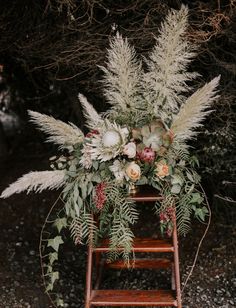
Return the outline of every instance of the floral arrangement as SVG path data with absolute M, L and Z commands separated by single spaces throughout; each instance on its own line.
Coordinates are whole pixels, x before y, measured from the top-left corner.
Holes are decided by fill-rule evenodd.
M 60 155 L 51 159 L 51 171 L 45 171 L 28 173 L 4 190 L 0 197 L 4 198 L 24 190 L 40 192 L 45 189 L 57 189 L 63 187 L 62 196 L 65 205 L 63 216 L 61 210 L 55 223 L 59 231 L 64 228 L 69 228 L 76 244 L 86 242 L 95 245 L 102 237 L 108 237 L 110 245 L 109 259 L 117 257 L 117 248 L 122 248 L 123 257 L 127 262 L 132 248 L 133 233 L 129 227 L 138 220 L 138 213 L 134 202 L 127 198 L 131 186 L 149 185 L 158 190 L 164 198 L 156 203 L 156 211 L 160 218 L 162 232 L 171 235 L 173 217 L 175 210 L 179 234 L 187 234 L 192 214 L 203 222 L 208 209 L 202 204 L 203 198 L 197 188 L 200 178 L 194 169 L 198 162 L 195 156 L 190 155 L 187 141 L 196 135 L 195 129 L 200 126 L 200 122 L 210 113 L 209 108 L 217 97 L 216 88 L 219 82 L 219 76 L 196 91 L 192 90 L 191 83 L 199 74 L 188 71 L 188 66 L 195 55 L 195 47 L 187 41 L 186 36 L 188 8 L 182 6 L 179 11 L 171 10 L 161 26 L 154 48 L 144 60 L 145 66 L 138 58 L 133 47 L 119 34 L 111 39 L 106 66 L 101 68 L 104 74 L 103 86 L 106 100 L 112 107 L 106 112 L 99 114 L 83 95 L 78 94 L 82 106 L 88 129 L 86 134 L 73 124 L 67 124 L 46 115 L 29 110 L 30 120 L 49 136 L 48 141 L 59 145 Z M 58 234 L 54 239 L 49 239 L 48 245 L 52 248 L 54 257 L 50 257 L 48 269 L 49 284 L 48 291 L 52 289 L 54 283 L 58 276 L 50 269 L 57 255 L 58 249 L 63 240 Z M 94 220 L 94 215 L 99 218 L 99 225 Z M 194 93 L 187 97 L 188 92 Z

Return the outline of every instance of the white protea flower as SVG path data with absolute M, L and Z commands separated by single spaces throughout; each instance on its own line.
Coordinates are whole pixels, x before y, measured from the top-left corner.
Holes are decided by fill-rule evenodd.
M 122 152 L 124 147 L 127 142 L 129 132 L 127 128 L 123 128 L 116 124 L 117 123 L 112 123 L 107 120 L 104 122 L 104 126 L 99 129 L 99 134 L 93 135 L 91 139 L 91 156 L 92 160 L 107 161 L 118 156 Z

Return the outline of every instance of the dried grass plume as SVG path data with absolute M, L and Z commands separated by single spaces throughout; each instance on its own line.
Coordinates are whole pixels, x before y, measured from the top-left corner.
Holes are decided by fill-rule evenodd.
M 207 109 L 212 105 L 212 104 L 218 97 L 216 89 L 219 83 L 220 77 L 218 76 L 198 90 L 191 95 L 181 107 L 178 114 L 174 118 L 171 128 L 175 135 L 175 139 L 183 141 L 190 139 L 198 133 L 192 130 L 202 125 L 200 124 L 211 111 Z
M 71 123 L 67 124 L 50 116 L 33 111 L 28 110 L 28 112 L 31 118 L 31 122 L 32 122 L 37 125 L 40 130 L 44 132 L 50 136 L 46 141 L 51 142 L 60 145 L 61 148 L 67 148 L 68 146 L 72 146 L 77 144 L 83 142 L 84 136 L 83 132 L 75 125 Z
M 55 171 L 41 171 L 31 172 L 22 176 L 15 182 L 9 185 L 9 187 L 4 190 L 1 195 L 0 198 L 6 198 L 16 193 L 20 193 L 26 190 L 28 194 L 32 191 L 37 192 L 41 192 L 46 189 L 51 189 L 51 190 L 60 188 L 65 182 L 65 171 L 61 170 L 57 170 Z

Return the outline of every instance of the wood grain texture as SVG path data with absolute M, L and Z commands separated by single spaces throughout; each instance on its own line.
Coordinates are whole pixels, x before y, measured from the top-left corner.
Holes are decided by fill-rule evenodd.
M 171 306 L 177 307 L 176 297 L 174 292 L 170 290 L 97 290 L 92 292 L 90 304 L 94 306 L 107 306 L 105 305 L 114 306 Z
M 172 266 L 173 262 L 169 259 L 165 258 L 147 259 L 143 258 L 141 259 L 137 259 L 137 258 L 134 260 L 130 260 L 130 264 L 129 268 L 127 267 L 127 266 L 123 260 L 119 260 L 109 263 L 105 263 L 105 267 L 113 269 L 128 269 L 130 268 L 133 269 L 165 269 L 172 268 Z
M 135 238 L 133 242 L 133 251 L 136 252 L 174 252 L 174 247 L 172 241 L 167 239 L 162 239 L 142 238 Z M 108 240 L 104 240 L 100 246 L 94 248 L 92 249 L 96 252 L 107 252 L 109 249 L 108 244 Z M 122 251 L 122 248 L 119 249 Z

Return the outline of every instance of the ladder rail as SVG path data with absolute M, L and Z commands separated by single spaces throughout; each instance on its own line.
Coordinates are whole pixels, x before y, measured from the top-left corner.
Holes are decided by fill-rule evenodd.
M 175 290 L 175 300 L 169 302 L 170 305 L 178 308 L 182 308 L 181 289 L 179 262 L 178 242 L 176 218 L 174 214 L 173 221 L 173 230 L 171 243 L 170 246 L 166 240 L 157 240 L 155 245 L 154 239 L 142 239 L 136 238 L 137 246 L 139 242 L 140 247 L 134 247 L 134 251 L 141 252 L 172 252 L 173 254 L 172 269 L 171 291 Z M 104 306 L 98 301 L 94 300 L 94 295 L 96 298 L 96 294 L 104 294 L 102 292 L 107 295 L 105 290 L 103 291 L 98 289 L 98 285 L 101 277 L 101 268 L 103 264 L 101 257 L 102 252 L 108 251 L 108 248 L 107 244 L 94 248 L 90 243 L 88 247 L 86 280 L 85 303 L 85 308 L 89 308 L 93 306 Z M 156 190 L 155 192 L 149 188 L 142 193 L 139 190 L 137 195 L 131 195 L 129 198 L 137 202 L 147 202 L 160 200 L 164 198 L 158 195 Z M 112 306 L 126 306 L 126 304 L 131 305 L 131 301 L 122 302 L 122 298 L 120 298 L 117 303 L 110 302 Z M 94 289 L 92 285 L 93 263 L 95 263 L 96 275 L 96 283 Z M 151 306 L 153 305 L 146 300 L 146 302 L 139 301 L 135 304 L 138 306 Z M 126 290 L 119 292 L 119 290 L 114 290 L 114 297 L 117 291 L 117 296 L 125 295 L 130 290 Z M 144 266 L 143 261 L 140 261 L 140 268 L 151 268 L 151 266 L 147 267 Z M 165 306 L 165 301 L 164 300 L 158 305 Z M 104 300 L 104 304 L 109 305 L 109 301 Z M 144 294 L 140 293 L 140 296 L 145 298 L 145 289 Z M 93 262 L 93 255 L 95 255 L 95 262 Z M 156 290 L 157 294 L 162 290 Z M 155 263 L 149 261 L 149 264 Z M 155 268 L 159 268 L 157 264 Z M 168 299 L 168 292 L 167 297 Z M 158 303 L 158 296 L 157 301 Z

